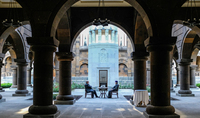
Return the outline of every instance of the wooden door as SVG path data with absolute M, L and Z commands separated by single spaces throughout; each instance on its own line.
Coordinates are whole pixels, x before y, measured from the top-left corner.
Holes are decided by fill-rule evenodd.
M 105 85 L 105 87 L 107 87 L 108 77 L 108 71 L 106 70 L 99 70 L 99 86 Z

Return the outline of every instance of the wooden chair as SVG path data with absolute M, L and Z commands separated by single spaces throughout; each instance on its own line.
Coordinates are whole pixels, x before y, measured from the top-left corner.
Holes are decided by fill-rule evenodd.
M 87 95 L 91 95 L 91 99 L 92 97 L 92 93 L 91 92 L 87 93 L 85 89 L 85 97 L 86 99 Z
M 113 90 L 112 95 L 117 95 L 117 98 L 119 98 L 118 95 L 118 91 L 114 91 Z
M 87 97 L 87 95 L 91 95 L 91 98 L 92 98 L 92 93 L 91 92 L 87 93 L 86 89 L 85 89 L 85 99 Z M 86 87 L 85 87 L 86 88 Z
M 113 91 L 112 94 L 113 95 L 117 95 L 117 98 L 119 98 L 118 95 L 118 91 L 119 87 L 118 85 L 117 91 Z M 111 95 L 111 97 L 112 97 L 112 96 Z

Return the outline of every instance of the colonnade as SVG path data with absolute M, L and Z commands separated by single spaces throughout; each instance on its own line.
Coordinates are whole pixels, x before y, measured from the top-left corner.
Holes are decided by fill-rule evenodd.
M 144 52 L 132 52 L 132 58 L 134 62 L 134 90 L 142 89 L 146 89 L 146 80 L 147 70 L 150 70 L 151 86 L 151 105 L 146 108 L 146 114 L 163 115 L 174 114 L 175 110 L 173 106 L 171 106 L 170 101 L 170 94 L 171 72 L 171 60 L 170 55 L 173 48 L 173 43 L 175 43 L 175 40 L 172 36 L 165 44 L 159 45 L 155 43 L 151 44 L 152 43 L 147 44 L 147 49 L 150 53 Z M 49 44 L 37 44 L 37 39 L 32 38 L 28 38 L 28 41 L 31 46 L 31 49 L 34 53 L 34 77 L 33 100 L 33 105 L 29 109 L 29 114 L 24 115 L 24 117 L 29 117 L 33 115 L 44 114 L 51 114 L 58 115 L 59 113 L 56 106 L 52 103 L 53 99 L 53 88 L 53 54 L 56 50 L 56 46 L 58 46 L 58 41 L 50 37 L 48 37 L 43 40 L 51 40 Z M 71 62 L 74 58 L 72 52 L 57 52 L 56 55 L 58 57 L 59 65 L 59 94 L 56 98 L 55 104 L 74 104 L 75 100 L 73 95 L 71 95 Z M 181 85 L 177 95 L 182 96 L 194 96 L 191 91 L 189 87 L 195 87 L 195 72 L 196 66 L 190 66 L 191 60 L 184 59 L 176 61 L 179 63 L 179 67 L 177 67 L 177 86 Z M 17 66 L 12 66 L 13 72 L 13 87 L 17 87 L 17 89 L 13 95 L 14 96 L 24 96 L 31 95 L 27 89 L 27 82 L 30 86 L 31 78 L 31 69 L 33 68 L 28 68 L 28 74 L 27 69 L 28 61 L 23 59 L 16 59 Z M 146 68 L 146 64 L 147 58 L 150 54 L 151 63 L 149 69 Z M 27 73 L 29 78 L 27 80 Z M 0 94 L 0 100 L 2 97 Z M 2 67 L 2 63 L 0 67 Z
M 90 29 L 89 34 L 89 44 L 97 43 L 111 43 L 118 44 L 118 32 L 116 27 L 114 26 L 111 27 L 115 27 L 113 29 L 108 27 L 105 27 L 103 30 L 100 25 L 97 30 L 96 28 L 94 29 Z M 105 36 L 105 40 L 104 42 L 102 36 Z M 110 42 L 109 41 L 110 39 Z

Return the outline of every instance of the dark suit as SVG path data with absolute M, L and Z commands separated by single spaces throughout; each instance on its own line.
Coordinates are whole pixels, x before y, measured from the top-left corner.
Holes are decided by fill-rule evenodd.
M 94 93 L 96 97 L 98 97 L 96 91 L 92 89 L 92 85 L 91 87 L 90 85 L 86 83 L 85 85 L 85 89 L 87 93 L 91 92 L 92 94 L 92 98 L 94 97 Z
M 108 94 L 108 98 L 111 98 L 112 96 L 112 92 L 114 91 L 118 91 L 119 85 L 117 84 L 111 89 L 113 90 L 110 90 Z

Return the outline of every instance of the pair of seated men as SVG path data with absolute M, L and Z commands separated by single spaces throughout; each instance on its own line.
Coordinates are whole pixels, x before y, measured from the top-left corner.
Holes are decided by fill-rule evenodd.
M 87 93 L 91 92 L 92 94 L 92 98 L 93 98 L 95 94 L 96 98 L 99 98 L 99 96 L 97 96 L 97 94 L 95 90 L 93 90 L 91 85 L 89 85 L 89 81 L 86 81 L 85 88 L 85 89 Z M 115 85 L 110 91 L 109 89 L 108 98 L 111 98 L 113 90 L 114 91 L 118 91 L 118 86 L 119 88 L 118 81 L 115 81 Z

